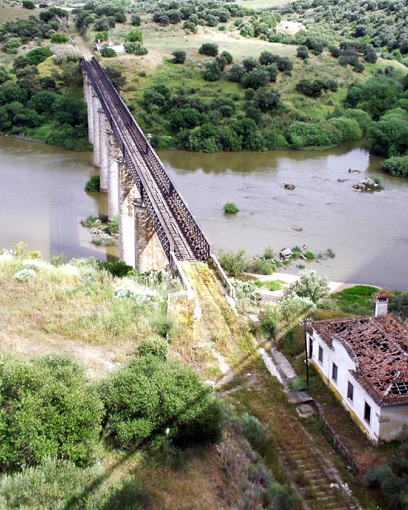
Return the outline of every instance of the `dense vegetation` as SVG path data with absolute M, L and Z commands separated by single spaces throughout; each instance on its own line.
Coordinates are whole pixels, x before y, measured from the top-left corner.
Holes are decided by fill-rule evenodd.
M 89 147 L 87 140 L 87 123 L 86 106 L 82 99 L 81 87 L 82 82 L 79 64 L 80 54 L 71 48 L 43 45 L 23 53 L 17 54 L 22 46 L 29 45 L 31 41 L 62 44 L 68 42 L 69 38 L 66 34 L 57 31 L 69 15 L 63 9 L 53 7 L 43 11 L 37 16 L 31 15 L 28 20 L 6 21 L 0 28 L 0 42 L 5 52 L 11 55 L 17 55 L 14 59 L 11 68 L 0 67 L 0 131 L 12 134 L 21 134 L 43 140 L 50 144 L 61 145 L 69 149 L 83 150 Z M 53 61 L 54 65 L 49 67 L 49 61 Z
M 327 147 L 368 136 L 372 151 L 393 160 L 384 164 L 384 169 L 395 175 L 406 175 L 406 153 L 407 81 L 402 70 L 393 66 L 375 68 L 379 55 L 404 61 L 406 30 L 402 23 L 405 7 L 396 10 L 390 2 L 372 2 L 363 14 L 363 3 L 350 15 L 350 2 L 343 2 L 339 8 L 329 1 L 322 6 L 316 3 L 296 2 L 278 10 L 257 11 L 232 3 L 219 3 L 189 1 L 154 4 L 142 2 L 130 8 L 111 4 L 86 4 L 71 11 L 76 27 L 91 40 L 105 42 L 99 49 L 100 55 L 115 62 L 109 66 L 117 87 L 122 88 L 129 106 L 143 129 L 152 133 L 151 143 L 158 148 L 176 147 L 182 149 L 205 152 L 250 150 L 257 151 L 280 148 Z M 274 49 L 261 51 L 258 55 L 243 58 L 223 49 L 217 42 L 210 40 L 197 44 L 195 54 L 176 47 L 169 47 L 169 58 L 137 89 L 128 83 L 135 80 L 116 59 L 117 54 L 109 42 L 122 40 L 126 53 L 137 56 L 147 55 L 154 25 L 161 31 L 165 27 L 195 36 L 198 27 L 216 27 L 220 32 L 238 33 L 239 37 L 297 46 L 296 57 L 283 55 Z M 83 118 L 62 119 L 51 107 L 47 118 L 30 105 L 29 99 L 17 98 L 15 107 L 3 108 L 1 130 L 12 133 L 24 132 L 45 139 L 50 143 L 63 143 L 70 148 L 86 147 Z M 51 8 L 22 21 L 6 22 L 0 33 L 6 51 L 17 52 L 21 42 L 46 37 L 63 42 L 65 35 L 57 31 L 68 14 L 61 9 Z M 30 96 L 37 92 L 35 63 L 15 72 L 18 85 L 29 89 Z M 279 24 L 284 18 L 303 23 L 303 28 L 292 34 L 280 31 Z M 15 80 L 9 69 L 0 68 L 0 79 L 7 88 L 10 75 Z M 65 94 L 67 85 L 51 76 L 55 83 L 54 91 Z M 336 67 L 354 72 L 355 78 L 342 80 L 343 71 L 335 72 Z M 392 37 L 385 25 L 381 14 L 394 22 Z M 67 73 L 64 68 L 59 75 L 73 74 L 72 65 Z M 19 103 L 25 107 L 24 113 L 18 112 Z M 139 78 L 147 77 L 145 71 L 140 71 Z M 361 18 L 368 29 L 363 30 Z

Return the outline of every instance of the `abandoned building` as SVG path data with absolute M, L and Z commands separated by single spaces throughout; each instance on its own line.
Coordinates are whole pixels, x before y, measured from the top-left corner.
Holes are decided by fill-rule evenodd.
M 312 362 L 328 385 L 351 415 L 356 424 L 375 442 L 396 439 L 403 424 L 408 424 L 408 328 L 394 316 L 388 313 L 388 299 L 391 294 L 387 291 L 381 291 L 376 294 L 376 307 L 374 316 L 333 320 L 310 321 L 306 334 L 308 359 Z

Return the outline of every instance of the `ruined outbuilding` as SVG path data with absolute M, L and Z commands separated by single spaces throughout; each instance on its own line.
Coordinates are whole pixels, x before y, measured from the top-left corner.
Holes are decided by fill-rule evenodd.
M 312 321 L 307 330 L 307 341 L 308 357 L 314 364 L 322 376 L 358 425 L 373 441 L 390 440 L 397 437 L 403 424 L 408 424 L 408 328 L 395 317 L 387 312 L 389 292 L 381 291 L 376 294 L 376 311 L 374 316 L 334 320 Z

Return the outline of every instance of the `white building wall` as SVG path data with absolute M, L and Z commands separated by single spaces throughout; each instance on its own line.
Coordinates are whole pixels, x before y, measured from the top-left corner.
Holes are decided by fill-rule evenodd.
M 333 338 L 331 349 L 314 330 L 312 339 L 313 341 L 313 351 L 311 359 L 310 356 L 310 336 L 308 333 L 307 344 L 309 357 L 313 362 L 321 374 L 326 382 L 334 392 L 342 404 L 350 413 L 353 419 L 362 431 L 368 435 L 374 441 L 380 440 L 380 431 L 381 409 L 354 378 L 351 372 L 356 370 L 357 363 L 352 359 L 342 343 Z M 369 424 L 364 417 L 365 409 L 365 402 L 371 407 L 370 420 Z M 348 399 L 348 381 L 353 385 L 353 400 Z M 337 367 L 337 382 L 333 378 L 333 362 Z M 319 347 L 323 348 L 323 360 L 319 362 Z

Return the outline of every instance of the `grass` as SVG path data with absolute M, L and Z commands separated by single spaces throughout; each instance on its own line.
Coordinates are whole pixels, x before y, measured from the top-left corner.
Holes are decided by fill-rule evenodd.
M 55 267 L 48 265 L 36 269 L 35 277 L 26 282 L 18 282 L 13 275 L 24 267 L 21 259 L 16 258 L 11 261 L 1 261 L 0 266 L 0 282 L 3 290 L 0 296 L 0 306 L 3 312 L 0 317 L 0 344 L 2 352 L 18 352 L 30 355 L 56 350 L 61 350 L 69 352 L 86 365 L 90 376 L 99 377 L 110 367 L 117 363 L 123 363 L 128 357 L 136 352 L 139 344 L 146 338 L 155 335 L 158 321 L 165 312 L 160 306 L 152 310 L 151 305 L 138 303 L 131 299 L 114 299 L 115 288 L 121 282 L 105 271 L 99 271 L 92 262 L 82 263 L 77 267 L 71 264 Z
M 278 279 L 276 280 L 269 280 L 265 281 L 259 280 L 254 281 L 254 284 L 258 287 L 266 287 L 268 290 L 273 291 L 277 291 L 282 289 L 286 284 L 287 283 L 283 281 Z
M 335 293 L 331 296 L 335 301 L 336 306 L 344 311 L 348 312 L 361 313 L 362 311 L 366 314 L 372 313 L 373 307 L 373 294 L 381 289 L 371 286 L 357 285 L 350 288 L 345 289 L 339 292 Z

